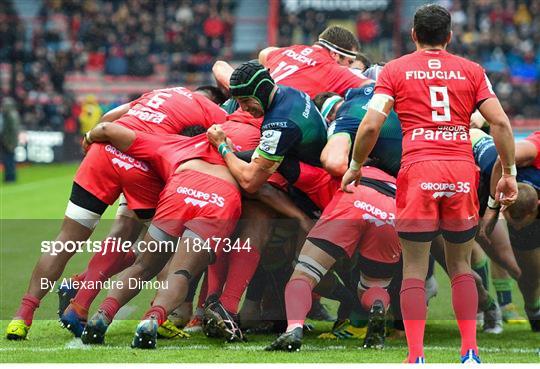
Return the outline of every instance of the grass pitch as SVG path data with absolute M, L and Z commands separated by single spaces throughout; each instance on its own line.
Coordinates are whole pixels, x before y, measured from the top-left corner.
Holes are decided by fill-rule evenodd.
M 42 302 L 27 340 L 22 342 L 7 341 L 3 336 L 5 329 L 25 290 L 34 264 L 39 255 L 39 243 L 43 240 L 52 240 L 56 235 L 69 197 L 71 182 L 77 165 L 49 165 L 24 167 L 19 170 L 19 183 L 12 185 L 0 185 L 0 327 L 2 335 L 0 342 L 0 362 L 14 363 L 21 362 L 142 362 L 155 363 L 164 362 L 187 363 L 210 362 L 273 363 L 391 362 L 396 363 L 402 362 L 406 355 L 406 344 L 404 338 L 388 339 L 384 351 L 360 350 L 361 341 L 349 340 L 320 340 L 317 335 L 331 328 L 331 323 L 314 322 L 315 331 L 307 333 L 302 350 L 298 353 L 282 353 L 264 352 L 263 348 L 274 339 L 274 335 L 249 335 L 249 342 L 242 344 L 227 344 L 220 341 L 207 339 L 201 334 L 194 334 L 190 339 L 178 340 L 159 340 L 157 350 L 150 351 L 134 350 L 129 347 L 136 324 L 151 300 L 154 291 L 145 290 L 121 312 L 125 320 L 115 321 L 108 332 L 105 345 L 101 347 L 88 347 L 73 339 L 69 332 L 61 328 L 56 320 L 57 296 L 51 292 Z M 439 362 L 458 362 L 459 333 L 452 314 L 448 279 L 439 268 L 436 273 L 439 283 L 439 294 L 430 304 L 425 340 L 427 361 L 432 363 Z M 531 332 L 528 324 L 518 325 L 505 325 L 505 332 L 497 336 L 479 333 L 480 354 L 484 362 L 495 363 L 540 363 L 539 335 Z M 84 269 L 90 255 L 81 253 L 71 260 L 63 276 L 67 277 Z M 93 238 L 97 240 L 104 236 L 111 221 L 102 221 Z M 522 308 L 522 300 L 516 290 L 514 298 L 516 304 Z M 115 209 L 108 209 L 104 219 L 112 219 Z M 93 307 L 92 314 L 106 293 L 101 293 Z M 326 301 L 334 310 L 336 304 Z

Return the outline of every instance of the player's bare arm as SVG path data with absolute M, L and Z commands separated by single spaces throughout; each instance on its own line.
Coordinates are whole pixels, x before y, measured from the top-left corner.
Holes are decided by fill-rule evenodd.
M 228 63 L 224 61 L 219 60 L 214 63 L 212 70 L 213 74 L 219 86 L 224 88 L 229 89 L 230 85 L 230 78 L 234 70 Z
M 276 168 L 278 163 L 261 157 L 254 158 L 249 164 L 235 156 L 227 143 L 227 138 L 225 133 L 219 125 L 213 125 L 207 132 L 207 136 L 209 140 L 221 153 L 230 171 L 240 185 L 246 192 L 253 193 L 260 189 L 262 185 L 266 182 Z
M 269 54 L 274 51 L 280 48 L 276 47 L 267 47 L 259 52 L 258 59 L 261 64 L 265 66 L 266 66 L 267 59 Z
M 346 187 L 353 182 L 357 186 L 361 178 L 361 166 L 367 159 L 369 154 L 372 150 L 376 143 L 382 126 L 394 104 L 394 100 L 390 96 L 379 94 L 375 94 L 369 103 L 368 110 L 359 127 L 356 136 L 353 151 L 352 160 L 349 168 L 342 179 L 341 189 L 346 192 L 351 192 Z
M 348 160 L 351 147 L 350 137 L 346 134 L 337 134 L 332 136 L 331 136 L 321 153 L 320 159 L 324 169 L 328 171 L 332 176 L 339 177 L 343 176 L 347 170 L 348 166 Z
M 130 103 L 125 103 L 105 113 L 102 117 L 100 121 L 101 122 L 112 122 L 120 118 L 120 117 L 128 112 L 130 108 Z
M 512 131 L 509 120 L 498 100 L 494 98 L 489 98 L 480 105 L 479 110 L 489 124 L 491 128 L 490 132 L 492 136 L 499 155 L 502 167 L 502 175 L 496 176 L 492 175 L 491 182 L 491 194 L 496 201 L 506 206 L 511 205 L 517 198 L 517 184 L 515 176 L 515 145 Z
M 95 142 L 109 142 L 118 149 L 125 152 L 131 145 L 137 136 L 134 131 L 118 124 L 110 123 L 100 123 L 85 135 L 83 145 L 89 145 Z

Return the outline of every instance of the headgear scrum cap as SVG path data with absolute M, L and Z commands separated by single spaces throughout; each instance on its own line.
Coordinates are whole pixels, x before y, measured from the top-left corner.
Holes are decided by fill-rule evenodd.
M 252 60 L 247 62 L 242 63 L 239 67 L 234 70 L 230 79 L 230 93 L 234 98 L 249 97 L 257 99 L 265 111 L 266 111 L 269 105 L 270 96 L 272 91 L 275 86 L 275 82 L 270 75 L 269 71 L 262 65 L 256 61 Z

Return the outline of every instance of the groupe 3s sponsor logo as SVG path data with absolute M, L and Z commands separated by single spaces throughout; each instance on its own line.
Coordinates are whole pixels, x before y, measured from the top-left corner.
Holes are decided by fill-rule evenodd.
M 178 194 L 187 195 L 184 201 L 186 204 L 190 204 L 202 208 L 210 203 L 222 208 L 225 203 L 225 199 L 215 193 L 209 193 L 190 188 L 189 187 L 179 186 L 176 191 Z
M 137 168 L 147 173 L 151 168 L 143 161 L 138 160 L 122 152 L 115 147 L 111 145 L 106 145 L 105 150 L 115 156 L 111 161 L 115 165 L 119 166 L 127 171 L 133 168 Z
M 411 137 L 411 141 L 415 141 L 417 139 L 422 139 L 426 141 L 468 141 L 469 137 L 468 129 L 464 126 L 446 125 L 439 125 L 436 130 L 421 128 L 415 128 L 412 133 Z
M 433 191 L 432 197 L 435 199 L 445 197 L 449 198 L 453 196 L 457 193 L 469 193 L 471 189 L 470 182 L 443 183 L 423 182 L 420 184 L 420 188 L 425 191 Z
M 360 200 L 356 200 L 353 205 L 357 208 L 367 212 L 362 215 L 363 219 L 368 222 L 373 224 L 378 227 L 382 226 L 386 224 L 393 226 L 395 226 L 395 214 L 391 212 L 387 212 L 369 203 Z

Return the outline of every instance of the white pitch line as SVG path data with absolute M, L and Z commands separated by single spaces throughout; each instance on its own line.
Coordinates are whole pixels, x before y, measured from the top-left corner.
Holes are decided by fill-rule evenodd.
M 78 339 L 74 339 L 63 346 L 57 347 L 48 347 L 44 348 L 32 347 L 4 347 L 0 348 L 0 352 L 56 352 L 60 350 L 88 350 L 90 349 L 98 351 L 107 350 L 125 350 L 130 346 L 87 346 L 85 345 L 81 346 L 74 340 L 81 341 Z M 255 351 L 262 351 L 267 345 L 235 345 L 228 344 L 221 346 L 206 345 L 202 344 L 184 345 L 180 344 L 177 346 L 170 346 L 158 347 L 159 350 L 177 350 L 181 351 L 186 350 L 215 350 L 246 351 L 250 352 Z M 540 356 L 540 349 L 526 348 L 507 348 L 509 349 L 480 347 L 480 352 L 493 353 L 516 353 L 531 354 L 536 353 Z M 354 350 L 354 348 L 345 346 L 333 345 L 335 346 L 316 346 L 308 344 L 302 346 L 302 351 L 336 351 L 350 349 Z M 425 351 L 452 351 L 457 350 L 457 346 L 426 346 Z M 406 347 L 385 347 L 383 351 L 397 351 L 404 350 Z

